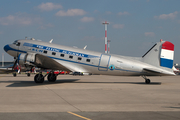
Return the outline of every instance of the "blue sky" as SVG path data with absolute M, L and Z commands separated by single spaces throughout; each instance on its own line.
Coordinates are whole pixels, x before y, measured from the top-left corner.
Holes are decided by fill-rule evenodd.
M 128 56 L 140 57 L 157 42 L 161 39 L 169 41 L 175 44 L 175 63 L 180 63 L 180 57 L 179 53 L 180 49 L 179 44 L 180 46 L 180 1 L 178 0 L 2 0 L 0 6 L 0 48 L 1 46 L 0 53 L 5 53 L 5 61 L 11 61 L 14 59 L 3 51 L 3 46 L 12 42 L 17 39 L 22 39 L 26 37 L 33 38 L 48 42 L 50 39 L 54 39 L 53 43 L 69 46 L 75 46 L 82 49 L 87 44 L 87 49 L 100 52 L 104 52 L 104 38 L 105 34 L 102 22 L 107 21 L 109 22 L 107 35 L 109 40 L 111 40 L 110 47 L 110 53 Z M 1 60 L 1 54 L 0 56 L 0 62 Z

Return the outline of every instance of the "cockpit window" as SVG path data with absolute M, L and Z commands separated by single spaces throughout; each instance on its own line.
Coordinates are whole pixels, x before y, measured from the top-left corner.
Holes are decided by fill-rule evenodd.
M 15 44 L 16 44 L 18 40 L 16 40 L 12 43 Z
M 16 40 L 12 43 L 16 45 L 16 46 L 20 46 L 20 42 L 17 41 L 19 40 Z

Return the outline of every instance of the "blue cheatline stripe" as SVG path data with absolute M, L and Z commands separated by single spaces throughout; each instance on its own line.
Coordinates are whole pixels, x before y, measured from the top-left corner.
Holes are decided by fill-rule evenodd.
M 164 67 L 171 68 L 173 67 L 173 60 L 161 58 L 160 61 L 160 65 Z
M 18 52 L 27 53 L 26 51 L 19 50 L 11 48 L 9 45 L 7 45 L 6 50 L 7 53 L 9 50 Z

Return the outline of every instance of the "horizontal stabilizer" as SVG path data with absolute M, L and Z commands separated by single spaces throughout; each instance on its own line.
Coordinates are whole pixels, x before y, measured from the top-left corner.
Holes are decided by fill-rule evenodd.
M 161 71 L 150 68 L 143 68 L 143 70 L 151 73 L 156 73 L 161 74 L 162 72 Z
M 167 69 L 168 70 L 164 69 L 148 68 L 143 68 L 144 71 L 154 75 L 156 74 L 157 75 L 175 75 L 173 71 L 174 70 L 169 70 Z

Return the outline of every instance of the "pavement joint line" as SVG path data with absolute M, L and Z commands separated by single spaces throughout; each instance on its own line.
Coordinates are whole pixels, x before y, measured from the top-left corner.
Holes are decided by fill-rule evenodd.
M 84 117 L 75 113 L 68 111 L 68 113 L 76 116 L 86 120 L 91 120 L 91 119 Z
M 78 108 L 74 106 L 74 105 L 70 103 L 61 96 L 54 91 L 48 87 L 46 85 L 47 88 L 55 94 L 62 99 L 68 104 L 72 106 L 79 111 L 83 112 Z

